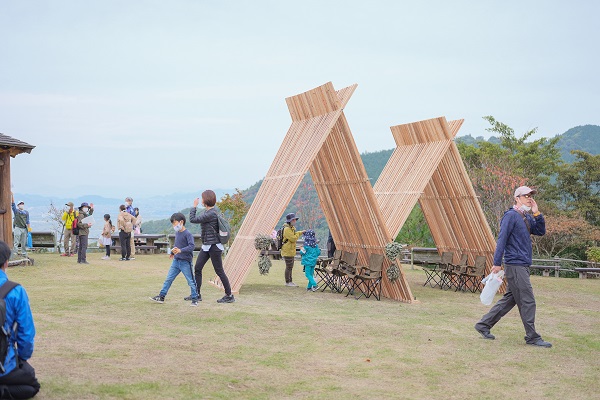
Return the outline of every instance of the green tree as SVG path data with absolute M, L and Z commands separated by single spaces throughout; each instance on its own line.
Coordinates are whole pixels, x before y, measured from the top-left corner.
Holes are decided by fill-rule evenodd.
M 234 239 L 249 209 L 249 205 L 245 202 L 243 194 L 241 190 L 236 188 L 236 192 L 232 195 L 227 193 L 220 200 L 216 205 L 229 221 L 231 228 L 231 242 Z
M 426 247 L 436 247 L 430 230 L 421 208 L 419 204 L 417 203 L 411 212 L 395 241 L 404 244 L 408 244 L 409 246 Z
M 588 222 L 596 226 L 600 226 L 600 155 L 593 155 L 589 153 L 577 150 L 570 152 L 577 158 L 573 163 L 564 165 L 560 170 L 558 176 L 558 184 L 564 205 L 565 209 L 569 211 L 576 211 Z

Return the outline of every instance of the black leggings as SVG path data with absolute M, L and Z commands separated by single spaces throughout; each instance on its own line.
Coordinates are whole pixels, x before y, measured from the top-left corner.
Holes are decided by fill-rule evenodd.
M 202 284 L 202 271 L 205 264 L 210 258 L 215 272 L 220 279 L 224 287 L 225 293 L 227 295 L 231 295 L 231 287 L 222 265 L 222 251 L 218 248 L 216 244 L 212 244 L 208 252 L 201 250 L 195 265 L 195 276 L 198 293 L 200 293 L 200 289 Z
M 121 250 L 122 258 L 127 259 L 129 259 L 131 254 L 131 243 L 130 245 L 131 234 L 121 230 L 119 233 L 120 242 L 121 246 Z
M 109 257 L 110 257 L 110 255 L 111 245 L 105 245 L 106 251 L 106 256 Z

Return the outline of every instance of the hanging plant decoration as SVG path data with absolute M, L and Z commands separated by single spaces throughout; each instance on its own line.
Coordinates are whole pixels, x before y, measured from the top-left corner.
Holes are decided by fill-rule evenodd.
M 387 276 L 390 281 L 392 282 L 396 280 L 400 277 L 400 269 L 397 264 L 394 263 L 390 265 L 386 271 Z
M 270 258 L 266 255 L 264 255 L 259 257 L 258 263 L 259 271 L 261 275 L 268 275 L 269 271 L 269 270 L 272 265 Z
M 273 240 L 272 240 L 271 236 L 263 234 L 257 234 L 255 237 L 254 244 L 256 249 L 259 250 L 268 250 L 271 246 Z
M 400 256 L 404 246 L 401 244 L 397 242 L 391 242 L 385 245 L 385 254 L 387 258 L 391 261 L 393 261 Z

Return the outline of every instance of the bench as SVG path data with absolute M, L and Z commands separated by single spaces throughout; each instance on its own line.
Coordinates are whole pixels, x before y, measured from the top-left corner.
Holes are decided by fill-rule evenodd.
M 441 258 L 438 252 L 437 248 L 412 247 L 411 251 L 410 256 L 411 265 L 422 265 L 437 264 L 441 262 Z
M 600 268 L 574 268 L 574 272 L 575 271 L 579 273 L 579 278 L 582 279 L 587 279 L 589 273 L 595 276 L 600 273 Z
M 538 270 L 542 270 L 542 275 L 546 277 L 550 277 L 550 271 L 554 270 L 554 273 L 555 277 L 559 277 L 559 273 L 561 269 L 559 265 L 530 265 L 529 269 Z
M 140 253 L 147 254 L 153 254 L 156 252 L 157 246 L 141 245 L 139 246 L 135 246 L 135 251 Z M 120 253 L 123 247 L 119 246 L 111 246 L 111 251 L 112 251 L 116 254 Z
M 56 242 L 55 233 L 50 231 L 38 231 L 36 232 L 31 232 L 32 242 L 32 247 L 35 251 L 36 248 L 56 248 Z

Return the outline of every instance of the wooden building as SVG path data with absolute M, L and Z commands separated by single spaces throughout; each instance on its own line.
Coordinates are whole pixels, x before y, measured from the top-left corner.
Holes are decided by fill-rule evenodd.
M 29 144 L 0 133 L 0 240 L 5 241 L 12 249 L 13 243 L 12 227 L 13 225 L 13 218 L 11 206 L 11 181 L 10 158 L 13 158 L 22 153 L 29 153 L 36 147 Z

